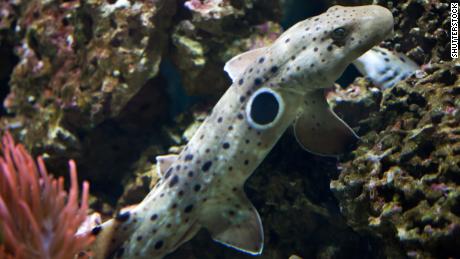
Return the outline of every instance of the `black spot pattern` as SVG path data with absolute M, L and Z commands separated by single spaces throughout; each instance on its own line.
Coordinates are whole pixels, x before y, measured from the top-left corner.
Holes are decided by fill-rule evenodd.
M 91 231 L 92 236 L 93 235 L 97 235 L 102 231 L 102 227 L 98 225 L 99 226 L 95 226 Z
M 154 248 L 158 250 L 162 248 L 163 244 L 163 242 L 164 241 L 160 240 L 156 242 Z
M 127 211 L 126 212 L 118 214 L 115 218 L 117 221 L 123 222 L 127 221 L 130 217 L 130 213 L 131 212 Z
M 124 248 L 122 247 L 119 249 L 118 250 L 116 254 L 116 257 L 119 258 L 123 256 L 124 252 Z
M 168 169 L 164 177 L 165 180 L 169 178 L 172 173 L 173 169 L 172 167 Z
M 203 172 L 207 172 L 210 168 L 212 165 L 212 161 L 208 161 L 204 163 L 201 169 L 202 169 Z
M 185 156 L 184 160 L 187 161 L 191 161 L 193 159 L 193 155 L 191 154 L 189 154 Z
M 191 205 L 186 206 L 184 210 L 185 213 L 187 213 L 191 212 L 193 208 L 193 204 L 189 204 Z
M 176 185 L 179 181 L 179 178 L 176 174 L 171 180 L 169 184 L 169 186 L 170 188 Z

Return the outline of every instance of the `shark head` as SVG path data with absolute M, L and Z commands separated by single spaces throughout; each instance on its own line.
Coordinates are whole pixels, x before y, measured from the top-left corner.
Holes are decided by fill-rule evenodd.
M 284 61 L 284 72 L 293 79 L 289 81 L 298 86 L 318 88 L 329 87 L 343 72 L 350 63 L 372 47 L 391 35 L 393 28 L 393 16 L 388 9 L 375 5 L 367 5 L 369 6 L 352 7 L 334 6 L 328 9 L 325 13 L 298 23 L 283 34 L 273 46 L 272 53 L 283 53 L 287 57 Z
M 375 5 L 349 7 L 334 6 L 321 15 L 299 22 L 286 31 L 270 46 L 252 50 L 236 56 L 227 62 L 224 68 L 233 80 L 235 94 L 238 95 L 239 105 L 245 112 L 249 126 L 272 136 L 278 136 L 294 119 L 296 137 L 304 148 L 316 154 L 327 155 L 341 154 L 358 139 L 356 134 L 329 109 L 321 88 L 330 87 L 343 72 L 348 65 L 375 45 L 391 35 L 393 27 L 393 16 L 388 9 Z

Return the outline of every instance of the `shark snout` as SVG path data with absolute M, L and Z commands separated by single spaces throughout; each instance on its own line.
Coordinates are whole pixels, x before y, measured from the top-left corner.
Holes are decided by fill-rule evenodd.
M 377 45 L 382 41 L 392 36 L 393 32 L 394 19 L 392 13 L 386 8 L 376 5 L 370 5 L 368 6 L 363 6 L 361 12 L 360 22 L 361 26 L 360 27 L 358 38 L 361 38 L 363 45 L 358 47 L 359 50 L 364 52 L 373 46 Z
M 370 6 L 370 10 L 371 16 L 375 19 L 373 23 L 377 26 L 381 26 L 381 30 L 385 38 L 390 37 L 392 36 L 394 23 L 394 19 L 392 14 L 390 10 L 386 8 L 376 5 L 372 6 Z

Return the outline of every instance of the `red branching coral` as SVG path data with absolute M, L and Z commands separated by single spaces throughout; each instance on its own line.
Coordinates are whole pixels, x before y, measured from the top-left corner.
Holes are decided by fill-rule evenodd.
M 69 194 L 64 190 L 64 178 L 54 179 L 47 171 L 43 159 L 40 157 L 35 161 L 22 145 L 15 145 L 10 133 L 6 133 L 3 137 L 1 148 L 2 154 L 0 158 L 0 258 L 73 258 L 92 242 L 93 237 L 86 235 L 76 235 L 77 229 L 86 218 L 86 212 L 88 207 L 89 183 L 83 183 L 81 205 L 78 204 L 78 187 L 76 166 L 74 162 L 69 160 L 71 184 Z

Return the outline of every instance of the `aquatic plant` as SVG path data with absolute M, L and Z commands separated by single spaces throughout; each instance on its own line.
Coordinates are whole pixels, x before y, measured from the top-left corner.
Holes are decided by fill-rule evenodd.
M 69 192 L 65 192 L 63 176 L 56 179 L 48 173 L 42 158 L 38 157 L 35 161 L 27 151 L 24 146 L 20 144 L 16 145 L 11 135 L 7 133 L 2 137 L 0 163 L 0 258 L 74 258 L 77 253 L 81 251 L 92 242 L 93 237 L 87 234 L 83 235 L 76 235 L 77 230 L 86 217 L 86 213 L 88 206 L 89 184 L 84 181 L 80 206 L 78 202 L 78 191 L 77 172 L 75 162 L 71 160 L 69 162 L 71 182 Z

